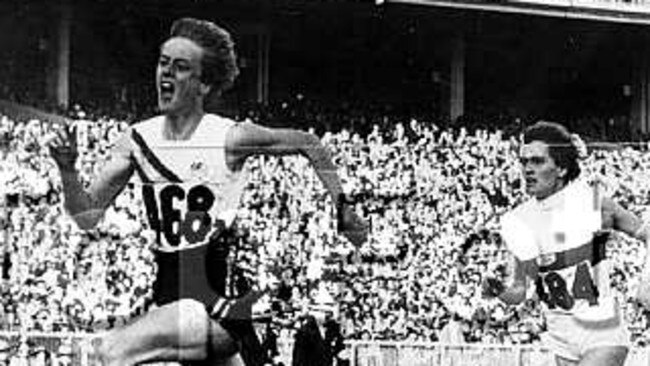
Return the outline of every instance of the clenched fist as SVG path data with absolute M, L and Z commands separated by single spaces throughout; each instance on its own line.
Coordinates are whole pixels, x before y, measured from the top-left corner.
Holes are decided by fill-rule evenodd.
M 72 125 L 59 125 L 59 128 L 56 128 L 54 133 L 49 137 L 47 143 L 51 155 L 61 170 L 73 170 L 78 156 L 78 150 L 76 132 L 76 128 Z
M 352 209 L 352 205 L 344 204 L 339 207 L 338 231 L 346 237 L 355 246 L 360 246 L 368 239 L 368 225 L 365 220 L 360 217 Z

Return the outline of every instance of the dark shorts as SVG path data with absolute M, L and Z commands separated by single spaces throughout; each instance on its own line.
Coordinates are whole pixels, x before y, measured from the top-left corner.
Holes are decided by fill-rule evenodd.
M 153 287 L 153 300 L 156 305 L 160 306 L 183 299 L 191 299 L 201 302 L 205 307 L 207 311 L 230 335 L 236 342 L 246 366 L 264 365 L 264 351 L 254 329 L 252 319 L 223 319 L 214 310 L 221 300 L 225 298 L 228 271 L 227 262 L 229 248 L 228 235 L 220 235 L 206 244 L 174 252 L 155 251 L 155 256 L 158 272 Z
M 211 309 L 218 299 L 225 296 L 228 271 L 227 262 L 229 248 L 227 239 L 221 235 L 204 244 L 186 249 L 172 252 L 155 251 L 155 260 L 158 268 L 156 278 L 153 287 L 153 301 L 158 305 L 163 305 L 184 298 L 190 298 L 199 301 L 205 305 L 207 309 Z

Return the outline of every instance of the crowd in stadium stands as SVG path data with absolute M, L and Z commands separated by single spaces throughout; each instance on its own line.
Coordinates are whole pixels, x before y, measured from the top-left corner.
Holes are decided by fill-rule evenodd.
M 298 157 L 252 159 L 247 163 L 248 180 L 237 223 L 243 244 L 232 254 L 244 277 L 255 278 L 254 286 L 271 291 L 270 307 L 282 337 L 292 337 L 291 323 L 306 310 L 329 302 L 346 339 L 367 339 L 520 344 L 536 344 L 545 327 L 535 300 L 518 307 L 506 307 L 497 301 L 481 298 L 479 282 L 482 273 L 495 270 L 492 258 L 499 253 L 498 217 L 523 199 L 517 161 L 518 136 L 500 130 L 449 128 L 413 120 L 399 122 L 372 116 L 373 127 L 360 134 L 346 129 L 321 133 L 323 143 L 331 149 L 349 200 L 356 202 L 356 209 L 371 222 L 370 240 L 357 250 L 336 233 L 335 209 L 306 160 Z M 109 210 L 97 230 L 80 231 L 62 209 L 60 177 L 43 143 L 54 126 L 37 120 L 17 121 L 0 115 L 0 207 L 4 207 L 0 217 L 2 279 L 0 315 L 0 330 L 86 331 L 110 328 L 146 309 L 155 269 L 150 250 L 154 236 L 145 224 L 138 179 L 134 179 Z M 602 178 L 615 200 L 643 217 L 649 196 L 650 159 L 645 146 L 593 151 L 583 162 L 587 175 Z M 613 283 L 621 292 L 635 343 L 645 345 L 650 339 L 648 316 L 631 299 L 644 248 L 640 243 L 620 235 L 608 244 L 614 258 Z M 81 151 L 78 168 L 88 180 L 103 163 L 113 142 L 129 124 L 119 119 L 99 118 L 75 120 Z M 461 247 L 477 248 L 467 266 L 458 265 Z M 244 117 L 264 120 L 265 114 L 253 110 Z M 310 117 L 297 112 L 296 119 Z
M 476 111 L 468 111 L 456 120 L 451 121 L 430 105 L 417 105 L 399 106 L 389 102 L 379 102 L 354 98 L 332 100 L 324 97 L 313 96 L 308 97 L 306 92 L 298 92 L 263 103 L 248 101 L 237 101 L 219 102 L 209 105 L 209 109 L 218 111 L 239 120 L 247 118 L 262 121 L 268 126 L 304 128 L 306 120 L 319 135 L 328 132 L 337 132 L 344 128 L 366 136 L 372 131 L 373 126 L 379 126 L 382 131 L 388 130 L 395 120 L 435 120 L 439 128 L 444 129 L 461 124 L 471 130 L 478 129 L 493 129 L 497 128 L 507 134 L 512 134 L 522 130 L 527 124 L 536 121 L 536 116 L 514 116 L 501 111 L 495 112 L 487 108 L 478 107 Z M 113 97 L 104 99 L 88 98 L 84 99 L 83 108 L 76 102 L 72 101 L 66 109 L 49 101 L 42 95 L 29 92 L 29 88 L 22 90 L 20 86 L 11 88 L 0 86 L 0 99 L 35 106 L 45 111 L 82 119 L 97 120 L 109 116 L 120 120 L 135 121 L 155 113 L 151 106 L 155 104 L 147 87 L 115 91 Z M 575 114 L 570 116 L 560 117 L 571 130 L 590 140 L 627 142 L 647 140 L 650 136 L 637 129 L 626 115 L 601 115 Z

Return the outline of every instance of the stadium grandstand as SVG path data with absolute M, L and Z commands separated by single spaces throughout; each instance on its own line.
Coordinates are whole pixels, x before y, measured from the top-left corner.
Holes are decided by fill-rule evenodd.
M 371 222 L 369 241 L 357 250 L 336 234 L 336 215 L 318 180 L 303 158 L 259 158 L 246 162 L 247 186 L 237 215 L 238 245 L 232 255 L 244 279 L 268 294 L 257 309 L 258 337 L 269 341 L 269 365 L 291 365 L 293 339 L 300 319 L 313 308 L 326 308 L 339 324 L 346 345 L 336 358 L 337 365 L 501 365 L 536 366 L 553 360 L 542 344 L 546 325 L 536 300 L 514 307 L 481 296 L 481 274 L 489 270 L 489 261 L 477 261 L 462 272 L 457 265 L 462 247 L 470 243 L 488 252 L 501 244 L 498 218 L 525 199 L 517 156 L 522 129 L 540 117 L 560 121 L 583 136 L 589 148 L 581 163 L 586 175 L 604 181 L 608 194 L 638 216 L 650 221 L 650 144 L 650 1 L 638 0 L 514 0 L 492 1 L 387 0 L 383 1 L 305 0 L 68 1 L 10 0 L 0 3 L 0 45 L 3 49 L 0 105 L 0 365 L 99 365 L 92 345 L 102 333 L 141 314 L 150 303 L 155 266 L 149 249 L 155 239 L 146 221 L 137 178 L 118 197 L 96 229 L 81 231 L 66 214 L 62 204 L 61 179 L 44 142 L 59 124 L 75 124 L 81 153 L 76 166 L 87 181 L 99 170 L 119 134 L 136 121 L 154 114 L 153 68 L 159 44 L 172 21 L 181 15 L 216 18 L 232 29 L 240 55 L 241 79 L 213 109 L 238 120 L 249 119 L 267 126 L 290 126 L 314 131 L 329 148 L 357 211 Z M 606 246 L 614 261 L 612 283 L 622 304 L 634 346 L 625 365 L 650 365 L 650 314 L 634 300 L 645 251 L 640 242 L 615 234 Z

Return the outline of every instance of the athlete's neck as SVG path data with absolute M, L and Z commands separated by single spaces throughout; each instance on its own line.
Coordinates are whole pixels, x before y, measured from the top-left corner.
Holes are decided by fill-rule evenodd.
M 164 137 L 169 140 L 185 140 L 190 138 L 200 123 L 205 113 L 202 109 L 194 109 L 187 113 L 179 113 L 167 114 L 165 118 Z
M 535 197 L 538 201 L 542 201 L 556 194 L 565 188 L 566 188 L 567 184 L 565 182 L 561 181 L 557 181 L 555 185 L 548 190 L 539 194 L 535 195 Z

